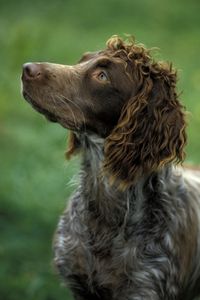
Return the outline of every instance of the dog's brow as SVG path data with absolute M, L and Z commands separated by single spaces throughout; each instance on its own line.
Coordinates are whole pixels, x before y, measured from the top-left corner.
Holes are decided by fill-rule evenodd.
M 89 60 L 95 57 L 98 53 L 99 52 L 86 52 L 86 54 L 85 52 L 81 58 L 80 57 L 79 63 L 81 63 Z

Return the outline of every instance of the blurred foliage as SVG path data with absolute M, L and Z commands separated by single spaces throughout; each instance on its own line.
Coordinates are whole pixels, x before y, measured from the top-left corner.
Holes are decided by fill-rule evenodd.
M 46 61 L 70 64 L 75 63 L 83 52 L 104 47 L 105 41 L 113 34 L 124 34 L 129 33 L 135 35 L 137 41 L 143 42 L 149 47 L 158 46 L 161 50 L 157 58 L 172 61 L 179 70 L 179 89 L 182 93 L 181 98 L 190 112 L 188 133 L 189 137 L 189 144 L 187 148 L 187 158 L 189 162 L 200 163 L 199 151 L 200 147 L 199 131 L 200 127 L 200 61 L 199 57 L 200 47 L 200 40 L 199 36 L 200 22 L 199 14 L 200 8 L 200 1 L 172 0 L 166 1 L 150 0 L 78 0 L 10 1 L 0 0 L 0 165 L 1 169 L 0 178 L 0 259 L 1 263 L 0 272 L 0 298 L 6 300 L 36 299 L 40 300 L 71 299 L 67 290 L 60 286 L 59 280 L 52 266 L 52 239 L 58 218 L 64 208 L 66 199 L 73 188 L 67 184 L 76 172 L 78 163 L 76 159 L 64 165 L 64 153 L 66 141 L 66 131 L 58 125 L 46 122 L 43 117 L 35 112 L 22 98 L 20 94 L 20 81 L 21 65 L 28 61 Z

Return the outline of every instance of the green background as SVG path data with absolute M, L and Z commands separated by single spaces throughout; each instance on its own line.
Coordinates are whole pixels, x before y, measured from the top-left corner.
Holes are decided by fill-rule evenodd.
M 66 130 L 55 124 L 47 122 L 44 118 L 33 110 L 22 98 L 20 91 L 20 76 L 22 63 L 29 61 L 47 61 L 74 65 L 84 51 L 101 49 L 109 37 L 114 34 L 133 34 L 137 41 L 144 43 L 148 47 L 159 46 L 160 52 L 157 58 L 172 61 L 179 70 L 180 79 L 178 86 L 182 100 L 190 112 L 188 129 L 189 141 L 187 148 L 187 161 L 196 164 L 200 163 L 200 140 L 199 136 L 200 128 L 200 15 L 200 0 L 171 0 L 167 1 L 157 0 L 114 0 L 82 0 L 9 1 L 0 1 L 0 298 L 4 300 L 18 300 L 27 299 L 42 300 L 71 299 L 68 291 L 61 285 L 52 265 L 52 239 L 59 216 L 64 209 L 66 199 L 75 187 L 69 183 L 76 172 L 79 163 L 77 157 L 67 164 L 64 159 L 64 153 L 66 146 Z

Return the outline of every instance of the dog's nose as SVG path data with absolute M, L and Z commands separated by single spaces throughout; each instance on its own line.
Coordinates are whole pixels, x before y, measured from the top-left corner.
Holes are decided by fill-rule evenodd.
M 23 66 L 23 75 L 24 79 L 28 80 L 32 80 L 38 78 L 41 74 L 41 68 L 40 64 L 36 63 L 25 63 Z

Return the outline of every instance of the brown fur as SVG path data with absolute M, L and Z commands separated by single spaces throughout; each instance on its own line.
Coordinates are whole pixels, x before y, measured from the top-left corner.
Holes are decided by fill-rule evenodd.
M 131 185 L 143 175 L 157 170 L 168 163 L 173 162 L 181 162 L 184 157 L 184 153 L 183 149 L 186 141 L 184 109 L 177 99 L 177 94 L 175 90 L 176 84 L 176 73 L 171 66 L 166 64 L 153 62 L 149 55 L 149 51 L 134 44 L 127 45 L 121 40 L 115 38 L 108 41 L 108 49 L 112 49 L 116 51 L 117 55 L 120 55 L 120 51 L 127 56 L 127 60 L 133 65 L 134 71 L 137 75 L 137 85 L 138 89 L 136 93 L 127 103 L 123 109 L 118 123 L 106 140 L 105 147 L 105 170 L 116 180 L 122 180 L 125 185 Z

